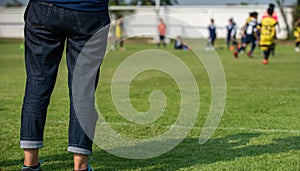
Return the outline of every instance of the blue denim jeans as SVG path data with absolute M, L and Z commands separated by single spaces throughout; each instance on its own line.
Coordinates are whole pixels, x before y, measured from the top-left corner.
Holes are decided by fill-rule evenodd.
M 70 10 L 59 7 L 49 3 L 30 1 L 25 12 L 24 18 L 25 22 L 25 55 L 26 71 L 27 77 L 25 94 L 23 102 L 21 121 L 20 140 L 20 147 L 26 149 L 35 149 L 43 147 L 43 138 L 47 109 L 53 89 L 55 85 L 59 65 L 66 44 L 66 54 L 68 69 L 68 76 L 70 103 L 69 140 L 68 152 L 70 152 L 88 155 L 92 154 L 93 131 L 90 131 L 88 136 L 79 121 L 74 108 L 72 87 L 73 75 L 75 67 L 84 67 L 80 69 L 87 73 L 87 77 L 81 79 L 85 82 L 94 84 L 92 89 L 86 89 L 83 87 L 80 91 L 91 95 L 89 101 L 94 102 L 94 92 L 97 84 L 99 73 L 99 68 L 105 54 L 110 20 L 108 11 L 87 12 Z M 91 127 L 90 130 L 94 130 L 97 119 L 97 115 L 92 117 L 87 117 L 84 122 Z M 87 64 L 93 64 L 88 66 L 76 65 L 78 58 L 82 54 Z M 89 43 L 84 53 L 80 52 Z M 90 41 L 96 33 L 98 35 L 94 40 Z

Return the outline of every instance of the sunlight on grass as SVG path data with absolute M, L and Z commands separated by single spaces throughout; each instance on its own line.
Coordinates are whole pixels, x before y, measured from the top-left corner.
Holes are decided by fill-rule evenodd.
M 190 133 L 188 137 L 173 150 L 161 156 L 146 160 L 133 160 L 116 157 L 94 146 L 94 150 L 92 166 L 97 170 L 211 170 L 300 170 L 300 119 L 299 115 L 300 107 L 300 68 L 300 56 L 294 52 L 291 46 L 282 45 L 277 48 L 276 56 L 271 57 L 269 66 L 262 66 L 261 50 L 257 50 L 254 55 L 254 59 L 249 59 L 244 55 L 240 55 L 240 59 L 234 59 L 232 52 L 225 50 L 217 50 L 224 67 L 228 87 L 226 107 L 221 123 L 212 138 L 204 145 L 198 145 L 198 139 L 208 114 L 211 98 L 211 90 L 207 74 L 203 66 L 191 52 L 183 51 L 175 51 L 170 46 L 167 50 L 176 55 L 188 65 L 193 73 L 199 86 L 200 96 L 200 110 L 195 127 Z M 139 74 L 130 86 L 130 96 L 132 104 L 137 110 L 145 112 L 149 110 L 149 94 L 154 90 L 161 89 L 169 100 L 164 114 L 154 123 L 146 125 L 139 125 L 130 122 L 120 116 L 114 106 L 111 97 L 110 82 L 116 68 L 127 56 L 143 49 L 157 48 L 153 45 L 138 44 L 127 44 L 126 51 L 113 51 L 106 58 L 101 69 L 101 75 L 97 95 L 97 102 L 106 120 L 116 131 L 127 136 L 141 139 L 156 136 L 165 132 L 175 122 L 180 110 L 180 96 L 178 88 L 175 82 L 165 74 L 153 71 Z M 0 126 L 0 170 L 19 170 L 22 164 L 22 151 L 19 147 L 20 114 L 25 82 L 25 74 L 23 53 L 19 48 L 21 41 L 13 40 L 0 40 Z M 44 159 L 43 169 L 57 171 L 72 170 L 72 156 L 67 153 L 67 141 L 69 102 L 68 97 L 67 70 L 64 58 L 61 64 L 56 86 L 48 110 L 48 114 L 45 132 L 45 146 L 41 151 L 41 159 Z

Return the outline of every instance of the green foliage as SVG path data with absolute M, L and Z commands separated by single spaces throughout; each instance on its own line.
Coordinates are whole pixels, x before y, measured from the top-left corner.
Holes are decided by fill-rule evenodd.
M 249 5 L 249 3 L 241 1 L 240 4 L 241 5 Z
M 300 3 L 299 1 L 297 5 L 296 3 L 293 9 L 293 13 L 294 23 L 299 17 L 300 19 Z
M 292 29 L 289 24 L 288 21 L 287 17 L 284 11 L 284 1 L 278 0 L 276 0 L 276 2 L 280 10 L 280 12 L 282 16 L 286 27 L 287 33 L 287 39 L 291 39 L 292 37 Z
M 151 5 L 151 6 L 155 5 L 155 1 L 149 0 L 131 0 L 130 5 Z
M 109 3 L 109 5 L 117 5 L 115 6 L 122 5 L 126 5 L 125 1 L 123 0 L 110 0 Z
M 109 3 L 109 5 L 141 5 L 148 6 L 154 6 L 155 4 L 155 0 L 132 0 L 127 4 L 126 3 L 124 0 L 110 0 Z M 174 5 L 178 4 L 178 0 L 161 0 L 160 3 L 162 5 Z
M 17 0 L 11 0 L 4 6 L 9 7 L 20 7 L 24 5 L 19 1 Z
M 176 0 L 161 0 L 161 5 L 173 5 L 178 4 L 178 1 Z
M 286 45 L 278 45 L 276 51 L 276 57 L 271 57 L 269 66 L 262 66 L 261 50 L 256 50 L 252 60 L 243 55 L 238 59 L 234 59 L 232 52 L 225 50 L 217 50 L 225 71 L 227 82 L 227 99 L 225 111 L 221 123 L 212 138 L 204 145 L 198 145 L 198 138 L 201 132 L 209 110 L 211 99 L 210 94 L 211 90 L 209 80 L 205 68 L 192 52 L 174 50 L 169 45 L 167 51 L 177 56 L 191 69 L 198 83 L 201 99 L 199 116 L 195 126 L 187 138 L 174 149 L 164 155 L 145 160 L 134 160 L 117 157 L 108 153 L 96 146 L 94 148 L 92 165 L 96 171 L 119 170 L 125 171 L 156 170 L 208 171 L 231 170 L 300 170 L 300 157 L 300 119 L 299 115 L 300 87 L 299 70 L 300 60 L 299 55 L 294 52 L 292 41 Z M 97 97 L 97 102 L 105 118 L 112 127 L 121 134 L 131 137 L 143 138 L 161 134 L 167 130 L 176 120 L 180 107 L 180 97 L 176 83 L 169 77 L 159 72 L 146 72 L 138 75 L 130 87 L 130 99 L 136 110 L 145 111 L 149 109 L 148 97 L 151 91 L 158 88 L 162 90 L 168 99 L 168 105 L 165 112 L 159 120 L 152 124 L 142 125 L 131 123 L 119 115 L 115 108 L 111 97 L 110 82 L 116 68 L 130 55 L 142 50 L 156 48 L 156 45 L 126 43 L 126 51 L 111 51 L 103 62 Z M 0 136 L 0 170 L 21 170 L 23 155 L 22 151 L 19 147 L 20 112 L 24 93 L 25 75 L 23 51 L 19 48 L 22 41 L 0 39 Z M 68 116 L 69 108 L 66 59 L 63 58 L 49 108 L 45 130 L 45 146 L 41 151 L 40 158 L 44 160 L 43 170 L 60 171 L 72 170 L 72 156 L 66 151 L 67 147 Z M 224 41 L 219 41 L 215 43 L 220 47 Z

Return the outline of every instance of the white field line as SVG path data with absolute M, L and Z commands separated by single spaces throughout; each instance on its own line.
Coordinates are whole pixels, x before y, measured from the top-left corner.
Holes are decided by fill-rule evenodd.
M 296 134 L 300 134 L 300 130 L 296 130 L 280 129 L 269 129 L 251 128 L 246 128 L 240 127 L 236 128 L 230 127 L 217 127 L 217 130 L 232 131 L 243 131 L 256 132 L 273 133 L 287 133 Z M 118 126 L 132 126 L 134 125 L 129 123 L 123 122 L 119 122 L 121 123 L 110 123 L 107 125 Z M 204 128 L 202 127 L 193 127 L 193 129 L 197 129 L 201 130 Z M 186 126 L 177 126 L 175 127 L 185 128 L 189 128 Z M 163 128 L 169 128 L 172 126 L 160 126 Z M 209 129 L 211 129 L 210 127 Z
M 231 127 L 217 127 L 217 130 L 232 131 L 243 131 L 256 132 L 273 133 L 284 133 L 299 134 L 300 136 L 300 130 L 296 130 L 280 129 L 265 129 L 257 128 L 253 128 L 235 127 L 237 128 Z M 119 122 L 117 123 L 100 123 L 103 124 L 107 124 L 113 126 L 134 126 L 134 124 L 132 124 L 124 122 Z M 201 130 L 204 128 L 202 127 L 193 127 L 193 129 L 197 129 Z M 160 126 L 160 127 L 169 129 L 172 126 Z M 65 121 L 55 121 L 55 123 L 65 123 Z M 187 126 L 175 126 L 178 127 L 183 128 L 187 128 Z M 209 129 L 211 129 L 210 127 Z
M 268 88 L 264 87 L 260 88 L 254 87 L 245 87 L 231 86 L 233 87 L 228 87 L 228 89 L 237 90 L 267 90 L 282 91 L 299 91 L 300 89 L 298 88 L 274 88 L 270 87 Z
M 228 128 L 230 127 L 226 128 L 220 127 L 221 128 L 217 128 L 217 130 L 226 130 L 241 131 L 239 130 L 245 131 L 258 132 L 273 133 L 285 133 L 300 134 L 300 130 L 293 130 L 277 129 L 267 129 L 251 128 Z

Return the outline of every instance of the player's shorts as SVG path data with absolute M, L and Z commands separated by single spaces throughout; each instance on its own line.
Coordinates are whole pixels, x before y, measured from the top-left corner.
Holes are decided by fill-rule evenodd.
M 256 41 L 254 36 L 252 35 L 247 35 L 243 38 L 242 39 L 242 43 L 244 43 L 248 44 Z
M 216 38 L 213 37 L 212 39 L 211 37 L 207 40 L 211 43 L 215 42 Z
M 262 50 L 264 51 L 269 49 L 271 48 L 274 48 L 275 44 L 273 43 L 271 44 L 260 44 L 261 51 Z
M 160 40 L 165 40 L 165 36 L 164 35 L 160 35 Z

